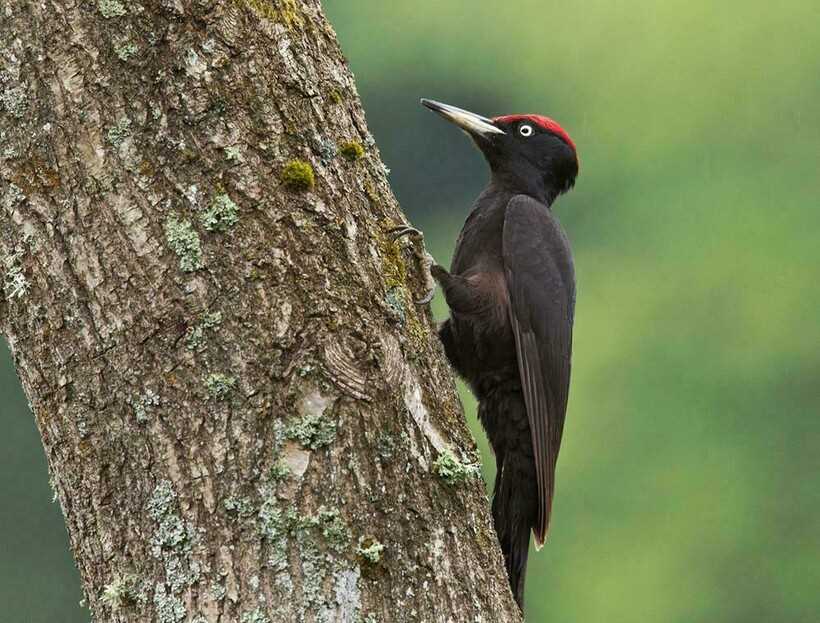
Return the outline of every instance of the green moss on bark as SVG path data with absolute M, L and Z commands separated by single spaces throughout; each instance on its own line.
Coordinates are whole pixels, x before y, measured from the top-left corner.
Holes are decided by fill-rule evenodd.
M 355 141 L 347 141 L 340 145 L 339 151 L 343 157 L 349 161 L 353 162 L 363 157 L 365 153 L 363 146 L 359 143 Z
M 280 177 L 284 185 L 288 188 L 295 191 L 304 191 L 313 189 L 315 185 L 315 176 L 313 168 L 308 162 L 296 159 L 288 162 L 283 168 L 281 172 Z
M 235 0 L 236 3 L 248 8 L 261 17 L 277 22 L 283 23 L 290 29 L 305 26 L 304 18 L 298 10 L 298 6 L 295 0 L 278 0 L 275 3 L 270 0 Z

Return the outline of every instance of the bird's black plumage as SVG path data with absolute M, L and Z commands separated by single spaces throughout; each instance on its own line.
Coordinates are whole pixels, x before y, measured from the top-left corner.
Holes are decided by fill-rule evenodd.
M 492 171 L 490 183 L 477 199 L 457 241 L 450 272 L 434 263 L 430 271 L 443 289 L 451 314 L 438 331 L 447 355 L 456 370 L 468 381 L 479 402 L 479 416 L 496 456 L 497 466 L 492 511 L 513 594 L 522 606 L 530 530 L 535 534 L 537 545 L 543 544 L 548 530 L 554 490 L 556 462 L 561 441 L 568 396 L 575 287 L 573 263 L 569 242 L 550 206 L 557 196 L 573 186 L 579 168 L 574 146 L 560 127 L 548 118 L 526 115 L 489 119 L 448 106 L 423 100 L 425 104 L 466 130 L 484 154 Z
M 538 543 L 543 545 L 548 527 L 554 488 L 554 471 L 561 440 L 568 396 L 575 289 L 573 265 L 568 241 L 556 218 L 535 200 L 523 195 L 517 195 L 507 205 L 503 237 L 504 262 L 510 298 L 510 319 L 515 339 L 519 374 L 534 446 L 539 451 L 534 455 L 538 487 L 539 509 L 534 531 Z

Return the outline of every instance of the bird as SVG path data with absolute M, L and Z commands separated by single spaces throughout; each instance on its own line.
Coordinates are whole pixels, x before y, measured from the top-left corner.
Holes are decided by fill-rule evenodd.
M 438 334 L 452 367 L 468 384 L 478 401 L 478 415 L 494 453 L 497 467 L 492 499 L 492 514 L 512 594 L 523 612 L 525 579 L 531 532 L 538 550 L 543 546 L 549 529 L 555 486 L 555 471 L 563 430 L 569 392 L 575 296 L 574 264 L 569 239 L 551 208 L 558 197 L 573 188 L 580 168 L 575 143 L 558 123 L 545 115 L 517 114 L 489 118 L 437 101 L 422 99 L 421 103 L 465 131 L 485 157 L 490 169 L 490 181 L 475 201 L 459 235 L 449 272 L 427 254 L 431 290 L 417 302 L 430 303 L 435 282 L 441 287 L 451 315 L 438 326 Z M 423 233 L 408 224 L 391 229 L 393 240 L 406 236 L 423 240 Z

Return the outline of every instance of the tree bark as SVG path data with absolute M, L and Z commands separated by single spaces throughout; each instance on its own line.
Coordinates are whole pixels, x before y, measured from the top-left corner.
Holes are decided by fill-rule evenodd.
M 3 277 L 0 319 L 43 440 L 53 483 L 62 507 L 88 605 L 96 621 L 216 622 L 321 621 L 517 621 L 521 618 L 510 594 L 480 479 L 476 477 L 474 445 L 465 426 L 450 372 L 425 312 L 411 302 L 423 289 L 419 262 L 407 244 L 392 244 L 384 230 L 403 221 L 363 115 L 352 77 L 317 0 L 147 0 L 137 3 L 120 0 L 13 0 L 0 8 L 0 258 Z

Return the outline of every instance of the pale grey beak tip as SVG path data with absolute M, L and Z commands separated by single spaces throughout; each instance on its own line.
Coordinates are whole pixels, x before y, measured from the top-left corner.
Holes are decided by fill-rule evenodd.
M 425 98 L 421 98 L 420 103 L 424 106 L 436 112 L 462 129 L 471 134 L 486 137 L 492 134 L 505 134 L 504 131 L 497 127 L 492 120 L 468 111 L 446 104 Z

